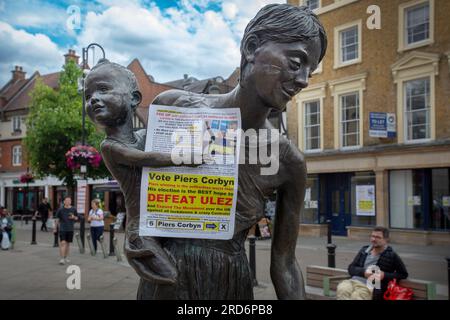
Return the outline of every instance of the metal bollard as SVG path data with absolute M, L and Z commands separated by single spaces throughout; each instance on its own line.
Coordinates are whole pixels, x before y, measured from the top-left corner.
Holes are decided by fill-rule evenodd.
M 80 234 L 78 233 L 76 233 L 75 235 L 75 239 L 76 238 L 79 249 L 79 250 L 81 254 L 84 253 L 84 248 L 83 250 L 80 238 Z
M 333 268 L 337 267 L 336 266 L 335 261 L 335 253 L 336 245 L 334 244 L 327 244 L 328 256 L 328 267 Z
M 326 245 L 328 252 L 328 267 L 333 268 L 337 267 L 336 266 L 335 259 L 335 255 L 336 245 L 332 243 L 332 227 L 331 220 L 327 220 L 327 228 L 328 226 L 327 235 L 327 247 Z
M 122 257 L 119 247 L 118 248 L 117 243 L 118 241 L 116 237 L 113 239 L 113 243 L 115 250 L 116 257 L 118 262 L 122 261 Z
M 80 215 L 80 232 L 79 236 L 81 237 L 81 246 L 80 253 L 85 253 L 85 223 L 84 214 Z
M 57 227 L 56 232 L 54 232 L 54 242 L 53 247 L 59 247 L 58 238 L 58 229 Z
M 110 238 L 109 247 L 110 251 L 109 252 L 109 256 L 113 256 L 115 255 L 114 250 L 114 228 L 115 224 L 110 224 Z
M 446 260 L 447 260 L 448 276 L 448 300 L 450 300 L 450 257 L 447 257 Z
M 37 244 L 36 239 L 36 217 L 33 217 L 32 220 L 33 220 L 32 231 L 32 236 L 31 245 L 35 245 Z
M 256 261 L 255 246 L 256 248 L 255 240 L 256 240 L 255 236 L 249 236 L 249 250 L 250 266 L 252 277 L 253 286 L 257 286 L 258 284 L 256 277 Z
M 107 258 L 108 257 L 105 246 L 104 241 L 104 236 L 102 236 L 104 235 L 100 236 L 99 241 L 98 241 L 100 244 L 103 254 L 104 258 Z
M 332 227 L 331 220 L 328 220 L 326 221 L 327 225 L 327 244 L 331 244 L 332 242 Z
M 95 256 L 96 253 L 93 247 L 93 243 L 92 243 L 90 234 L 88 232 L 87 237 L 87 241 L 89 246 L 90 252 L 92 256 Z

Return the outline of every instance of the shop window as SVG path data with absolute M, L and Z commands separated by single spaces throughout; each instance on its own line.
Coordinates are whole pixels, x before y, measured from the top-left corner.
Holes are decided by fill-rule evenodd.
M 429 216 L 430 225 L 430 229 L 435 230 L 443 230 L 450 231 L 450 168 L 443 168 L 441 169 L 431 169 L 431 190 L 432 194 L 431 199 L 431 208 Z
M 352 207 L 351 212 L 352 213 L 351 222 L 353 226 L 376 226 L 376 205 L 375 182 L 375 174 L 372 172 L 355 172 L 354 176 L 351 177 L 351 197 L 352 201 L 351 203 Z
M 318 175 L 314 174 L 315 175 L 308 175 L 305 189 L 305 193 L 304 208 L 301 214 L 301 223 L 308 224 L 315 224 L 319 223 L 319 214 L 318 216 L 319 208 L 319 203 L 318 199 L 319 191 L 319 180 Z
M 419 229 L 424 229 L 424 210 L 426 206 L 424 202 L 425 198 L 423 194 L 427 192 L 425 189 L 425 174 L 424 170 L 395 170 L 390 172 L 390 177 L 389 181 L 390 189 L 390 225 L 394 228 Z

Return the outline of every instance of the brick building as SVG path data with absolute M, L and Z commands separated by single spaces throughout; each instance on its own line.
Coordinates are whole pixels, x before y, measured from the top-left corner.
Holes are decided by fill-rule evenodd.
M 450 243 L 450 26 L 449 22 L 450 2 L 445 0 L 293 0 L 288 2 L 295 5 L 309 5 L 317 13 L 327 32 L 329 42 L 326 56 L 310 81 L 309 87 L 296 96 L 288 109 L 288 131 L 291 138 L 305 154 L 308 171 L 308 183 L 300 229 L 303 234 L 322 235 L 326 232 L 325 221 L 331 219 L 334 234 L 367 239 L 368 230 L 377 224 L 391 228 L 393 241 L 426 244 Z M 367 21 L 373 14 L 381 20 L 381 29 L 369 28 Z

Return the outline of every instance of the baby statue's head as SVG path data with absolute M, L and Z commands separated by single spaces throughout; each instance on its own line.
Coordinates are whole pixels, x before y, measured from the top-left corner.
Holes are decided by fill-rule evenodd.
M 102 127 L 116 127 L 122 125 L 130 118 L 131 120 L 132 113 L 142 100 L 142 96 L 139 90 L 136 78 L 132 72 L 126 68 L 118 64 L 109 62 L 107 59 L 101 59 L 98 63 L 88 74 L 85 80 L 85 86 L 86 112 L 93 122 Z

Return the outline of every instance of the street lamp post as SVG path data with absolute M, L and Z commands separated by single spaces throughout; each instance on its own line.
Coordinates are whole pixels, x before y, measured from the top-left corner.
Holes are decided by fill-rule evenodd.
M 96 47 L 100 48 L 102 52 L 103 58 L 105 58 L 105 52 L 102 46 L 96 43 L 91 43 L 86 47 L 82 49 L 82 77 L 80 83 L 79 89 L 82 95 L 82 145 L 85 146 L 86 144 L 86 128 L 85 130 L 86 122 L 86 112 L 85 107 L 86 103 L 85 96 L 85 81 L 86 73 L 84 72 L 87 68 L 88 60 L 88 55 L 89 49 Z M 84 254 L 85 244 L 85 226 L 84 211 L 81 216 L 80 223 L 80 235 L 82 247 L 82 251 Z M 82 165 L 80 169 L 84 179 L 86 176 L 87 169 L 86 165 Z
M 84 147 L 85 143 L 85 120 L 86 116 L 85 105 L 86 101 L 85 100 L 85 77 L 86 75 L 84 71 L 87 67 L 88 59 L 88 55 L 89 49 L 96 47 L 96 46 L 100 48 L 102 52 L 103 56 L 104 59 L 105 57 L 105 52 L 103 48 L 103 47 L 96 43 L 92 43 L 87 46 L 87 47 L 82 49 L 82 69 L 83 71 L 81 83 L 82 87 L 81 86 L 82 92 L 82 144 Z

